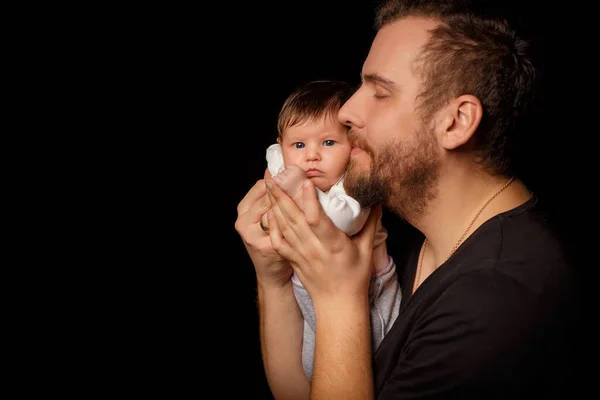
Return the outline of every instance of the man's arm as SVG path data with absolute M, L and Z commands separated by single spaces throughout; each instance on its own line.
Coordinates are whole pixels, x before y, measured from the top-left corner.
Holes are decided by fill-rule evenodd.
M 257 279 L 260 320 L 260 328 L 261 349 L 267 378 L 272 392 L 277 399 L 307 399 L 309 394 L 309 384 L 302 368 L 301 357 L 301 347 L 303 323 L 302 316 L 293 294 L 291 281 L 292 271 L 291 265 L 273 250 L 269 236 L 260 226 L 261 217 L 271 208 L 270 202 L 266 196 L 264 181 L 260 179 L 238 204 L 238 217 L 234 225 L 242 240 L 254 266 Z M 264 177 L 270 176 L 267 169 Z
M 348 301 L 334 302 L 315 304 L 316 324 L 316 340 L 315 359 L 312 383 L 311 399 L 355 399 L 365 400 L 373 398 L 373 393 L 371 361 L 371 340 L 368 296 L 363 296 Z
M 351 238 L 335 226 L 318 201 L 316 189 L 310 180 L 304 181 L 303 210 L 272 181 L 267 179 L 268 193 L 273 207 L 269 215 L 270 238 L 273 249 L 290 263 L 312 298 L 316 319 L 316 338 L 315 359 L 311 389 L 311 399 L 353 399 L 368 400 L 373 398 L 370 332 L 370 319 L 368 299 L 368 289 L 372 267 L 373 242 L 377 221 L 381 213 L 380 208 L 370 214 L 362 231 Z
M 301 357 L 302 353 L 303 323 L 302 315 L 293 293 L 291 281 L 288 281 L 283 287 L 271 287 L 258 284 L 258 296 L 260 323 L 260 337 L 263 362 L 268 382 L 272 393 L 275 399 L 309 399 L 310 384 L 303 370 Z

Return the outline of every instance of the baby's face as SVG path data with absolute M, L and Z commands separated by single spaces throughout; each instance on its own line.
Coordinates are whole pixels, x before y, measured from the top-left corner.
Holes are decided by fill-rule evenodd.
M 294 164 L 303 169 L 307 175 L 320 190 L 327 192 L 341 178 L 344 173 L 350 157 L 351 147 L 347 138 L 347 127 L 341 124 L 335 118 L 325 117 L 325 118 L 290 127 L 286 130 L 280 143 L 282 150 L 285 165 Z

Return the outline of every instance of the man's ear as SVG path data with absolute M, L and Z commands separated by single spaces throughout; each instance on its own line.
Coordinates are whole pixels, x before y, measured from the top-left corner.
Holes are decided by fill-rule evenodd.
M 483 112 L 481 103 L 478 98 L 472 95 L 462 95 L 452 100 L 445 108 L 442 118 L 442 124 L 443 130 L 441 140 L 442 147 L 448 150 L 456 149 L 469 141 L 479 126 L 481 121 Z

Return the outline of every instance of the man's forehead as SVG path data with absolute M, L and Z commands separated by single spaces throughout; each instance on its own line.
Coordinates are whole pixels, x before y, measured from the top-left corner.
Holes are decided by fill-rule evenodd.
M 422 48 L 427 42 L 430 36 L 430 30 L 437 26 L 438 22 L 432 20 L 419 17 L 405 17 L 384 26 L 379 30 L 374 39 L 371 48 L 363 66 L 363 76 L 370 75 L 377 75 L 383 78 L 394 80 L 391 76 L 396 68 L 410 67 Z

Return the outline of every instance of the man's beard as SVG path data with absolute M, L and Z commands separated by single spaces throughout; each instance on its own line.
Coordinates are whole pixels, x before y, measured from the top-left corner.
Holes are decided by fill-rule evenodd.
M 432 200 L 438 195 L 435 186 L 438 176 L 441 162 L 435 142 L 433 127 L 419 129 L 414 136 L 416 141 L 407 143 L 393 140 L 375 150 L 350 131 L 348 137 L 350 142 L 358 146 L 371 157 L 371 166 L 370 170 L 358 167 L 355 160 L 351 159 L 345 177 L 344 186 L 348 194 L 357 200 L 363 208 L 373 207 L 382 204 L 409 222 L 419 218 L 424 214 L 428 201 Z

